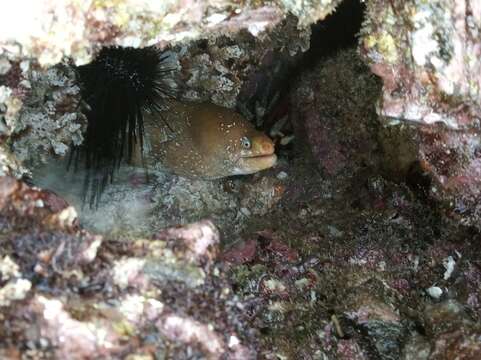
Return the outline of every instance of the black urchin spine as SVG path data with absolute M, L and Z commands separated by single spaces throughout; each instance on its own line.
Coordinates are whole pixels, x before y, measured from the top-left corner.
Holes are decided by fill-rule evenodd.
M 158 114 L 161 119 L 168 99 L 175 97 L 175 88 L 167 81 L 168 73 L 173 72 L 173 67 L 168 65 L 168 54 L 154 47 L 139 49 L 134 48 L 108 47 L 101 50 L 96 58 L 90 63 L 77 68 L 83 100 L 89 105 L 86 113 L 88 124 L 84 142 L 80 147 L 72 146 L 69 162 L 77 168 L 80 161 L 84 161 L 86 169 L 83 193 L 84 203 L 88 200 L 91 207 L 97 205 L 101 195 L 106 186 L 113 181 L 115 172 L 123 161 L 131 161 L 135 146 L 140 146 L 141 154 L 143 149 L 144 125 L 143 115 L 145 111 Z

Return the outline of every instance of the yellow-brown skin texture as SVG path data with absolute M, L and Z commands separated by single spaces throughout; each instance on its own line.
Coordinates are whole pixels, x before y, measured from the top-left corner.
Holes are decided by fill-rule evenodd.
M 157 116 L 149 115 L 145 117 L 145 130 L 146 144 L 144 152 L 144 156 L 147 166 L 155 166 L 159 163 L 165 168 L 178 175 L 190 178 L 215 179 L 235 175 L 251 174 L 272 167 L 277 161 L 272 140 L 263 133 L 258 131 L 244 118 L 239 114 L 231 110 L 212 104 L 206 103 L 198 104 L 173 102 L 168 111 L 163 112 L 164 120 Z

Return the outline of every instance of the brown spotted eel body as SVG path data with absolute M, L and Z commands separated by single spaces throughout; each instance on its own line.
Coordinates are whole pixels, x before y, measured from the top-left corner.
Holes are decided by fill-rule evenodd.
M 274 150 L 274 144 L 270 138 L 254 128 L 252 124 L 239 114 L 229 109 L 208 103 L 199 104 L 174 102 L 170 106 L 169 110 L 162 114 L 163 119 L 158 116 L 150 115 L 145 116 L 145 135 L 144 160 L 147 166 L 151 168 L 161 166 L 178 175 L 189 178 L 214 179 L 235 175 L 251 174 L 274 166 L 277 160 Z M 139 163 L 141 157 L 137 155 L 134 159 L 134 163 Z

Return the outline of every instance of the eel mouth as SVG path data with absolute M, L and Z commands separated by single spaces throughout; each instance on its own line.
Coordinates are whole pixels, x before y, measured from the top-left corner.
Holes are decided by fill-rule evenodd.
M 262 170 L 270 168 L 276 164 L 277 160 L 277 155 L 273 153 L 271 154 L 264 154 L 260 155 L 250 156 L 241 157 L 238 162 L 238 166 L 246 172 L 244 173 L 253 173 Z

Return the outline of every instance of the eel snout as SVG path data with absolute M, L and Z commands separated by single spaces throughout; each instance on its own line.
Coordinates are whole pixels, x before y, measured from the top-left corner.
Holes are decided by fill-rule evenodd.
M 275 148 L 274 144 L 271 139 L 264 135 L 261 137 L 253 139 L 252 149 L 249 151 L 242 154 L 238 161 L 237 167 L 240 169 L 243 174 L 249 174 L 257 172 L 266 169 L 270 168 L 275 165 L 277 161 L 277 157 L 275 153 Z

